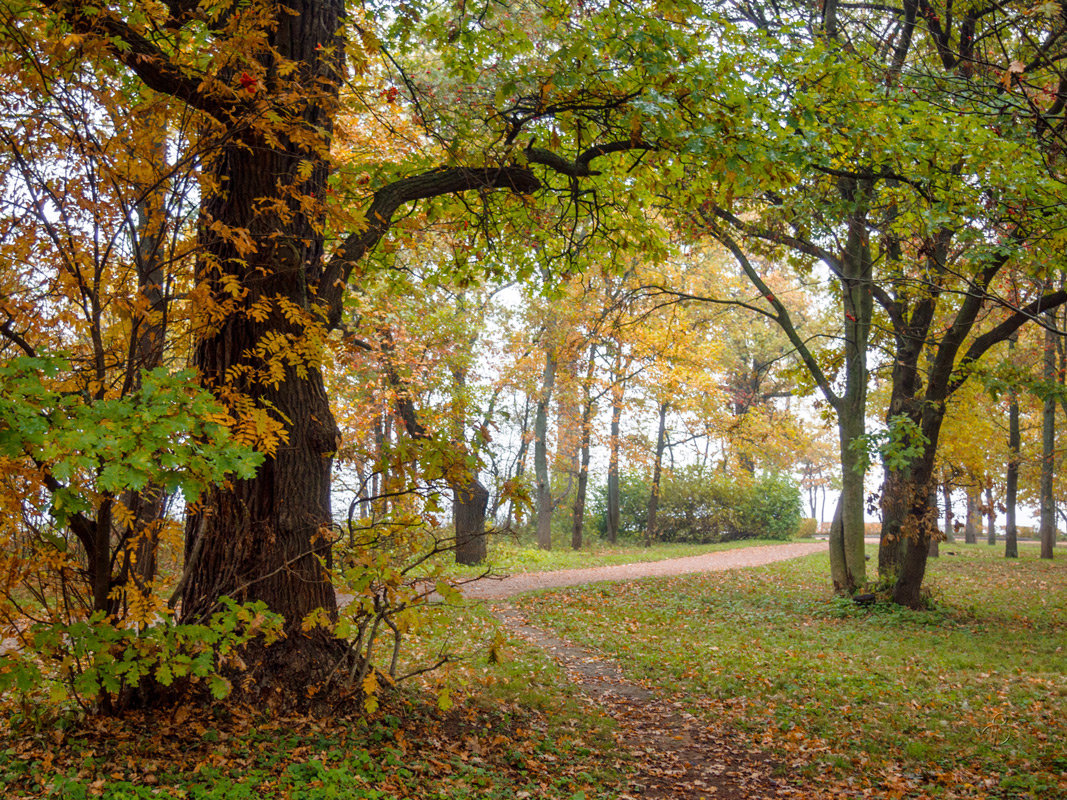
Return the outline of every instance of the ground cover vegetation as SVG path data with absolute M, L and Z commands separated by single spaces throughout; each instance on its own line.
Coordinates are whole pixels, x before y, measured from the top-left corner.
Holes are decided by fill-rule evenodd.
M 668 555 L 663 546 L 829 532 L 827 587 L 792 572 L 800 609 L 837 595 L 919 610 L 928 608 L 927 561 L 955 531 L 953 493 L 966 495 L 964 540 L 998 542 L 997 513 L 1005 514 L 1004 555 L 1019 557 L 1018 503 L 1040 506 L 1041 558 L 1052 559 L 1064 491 L 1056 411 L 1067 412 L 1063 250 L 1064 18 L 1060 4 L 759 4 L 730 2 L 345 4 L 341 0 L 87 3 L 79 0 L 0 1 L 0 685 L 18 732 L 147 708 L 251 720 L 250 706 L 348 719 L 352 739 L 436 724 L 422 711 L 385 710 L 407 679 L 451 704 L 446 683 L 425 677 L 473 634 L 457 622 L 440 649 L 418 644 L 443 624 L 432 609 L 460 601 L 455 585 L 484 570 L 598 564 Z M 879 515 L 878 578 L 867 573 L 864 511 Z M 816 522 L 800 526 L 800 489 Z M 823 513 L 828 489 L 841 493 L 836 509 Z M 913 671 L 915 695 L 926 692 L 925 673 Z M 881 619 L 914 619 L 876 604 Z M 497 792 L 530 791 L 503 777 Z M 577 778 L 552 791 L 587 791 Z M 536 557 L 506 542 L 536 543 Z
M 1036 543 L 1023 548 L 1018 562 L 1008 562 L 985 545 L 952 544 L 932 567 L 933 607 L 922 613 L 886 603 L 864 606 L 827 598 L 815 589 L 824 579 L 825 555 L 749 570 L 665 579 L 648 579 L 622 585 L 600 584 L 524 597 L 517 604 L 532 619 L 622 664 L 634 680 L 645 682 L 710 723 L 729 720 L 737 736 L 803 774 L 809 796 L 989 798 L 1056 798 L 1064 793 L 1064 625 L 1065 595 L 1062 563 L 1041 561 Z

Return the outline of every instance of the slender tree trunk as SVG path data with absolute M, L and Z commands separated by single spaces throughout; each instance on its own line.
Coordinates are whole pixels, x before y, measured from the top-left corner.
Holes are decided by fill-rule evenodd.
M 930 540 L 927 553 L 928 557 L 939 557 L 939 540 L 936 530 L 931 531 Z M 929 506 L 936 511 L 937 507 L 937 489 L 935 485 L 931 483 L 929 494 Z
M 945 505 L 945 528 L 944 532 L 946 542 L 952 542 L 955 540 L 954 531 L 954 515 L 952 507 L 952 489 L 948 480 L 945 480 L 942 485 L 942 492 Z
M 996 508 L 994 503 L 991 479 L 987 479 L 985 494 L 986 494 L 987 538 L 987 545 L 992 546 L 997 544 L 996 525 Z
M 964 531 L 965 543 L 970 544 L 976 544 L 978 532 L 981 524 L 981 520 L 978 508 L 980 504 L 980 489 L 976 486 L 966 486 L 967 513 Z
M 536 534 L 538 547 L 547 550 L 551 549 L 552 543 L 551 526 L 553 507 L 549 475 L 547 438 L 548 416 L 557 365 L 555 354 L 549 350 L 545 356 L 541 395 L 537 405 L 534 430 L 535 440 L 536 510 Z
M 872 262 L 868 235 L 867 220 L 873 183 L 867 180 L 848 179 L 839 182 L 838 187 L 844 200 L 854 203 L 854 208 L 848 217 L 848 231 L 841 261 L 842 274 L 841 282 L 845 340 L 845 389 L 837 408 L 842 477 L 840 505 L 841 524 L 839 528 L 832 526 L 830 553 L 832 581 L 837 592 L 851 594 L 866 585 L 864 460 L 854 448 L 865 431 L 865 424 L 868 375 L 866 358 L 874 303 L 870 291 Z M 835 530 L 840 539 L 835 541 Z
M 1042 456 L 1040 486 L 1040 504 L 1041 508 L 1040 525 L 1041 559 L 1053 559 L 1057 528 L 1054 490 L 1055 426 L 1055 396 L 1050 392 L 1044 402 L 1042 424 Z M 1043 377 L 1049 391 L 1057 383 L 1056 344 L 1057 335 L 1052 329 L 1045 329 Z
M 596 345 L 591 345 L 589 353 L 589 359 L 583 388 L 584 400 L 582 409 L 580 435 L 580 461 L 575 501 L 573 506 L 572 549 L 581 550 L 583 542 L 584 517 L 591 450 L 592 419 L 594 408 L 592 393 L 596 362 Z
M 580 465 L 581 436 L 580 423 L 581 414 L 580 401 L 577 396 L 577 356 L 570 355 L 566 360 L 557 364 L 554 393 L 556 398 L 556 418 L 555 455 L 550 470 L 555 479 L 555 489 L 557 493 L 553 500 L 554 507 L 564 506 L 573 497 L 576 490 Z
M 607 534 L 609 542 L 613 545 L 617 543 L 620 521 L 620 497 L 619 464 L 621 433 L 621 418 L 623 405 L 624 387 L 622 380 L 622 363 L 621 352 L 617 350 L 611 395 L 612 395 L 612 413 L 609 437 L 609 459 L 607 481 Z
M 648 516 L 645 534 L 645 547 L 650 547 L 653 540 L 657 536 L 656 519 L 658 511 L 663 453 L 665 449 L 665 438 L 666 430 L 665 423 L 669 404 L 665 402 L 660 404 L 658 430 L 652 484 L 648 508 Z
M 138 391 L 143 384 L 143 373 L 163 366 L 168 307 L 164 284 L 168 257 L 167 253 L 168 229 L 171 225 L 166 204 L 166 193 L 162 187 L 143 186 L 141 199 L 136 204 L 136 225 L 132 233 L 132 251 L 138 279 L 138 293 L 143 304 L 142 310 L 134 316 L 130 357 L 127 365 L 131 391 Z M 163 487 L 149 484 L 140 490 L 126 490 L 119 499 L 132 523 L 128 529 L 116 531 L 116 539 L 125 545 L 121 570 L 116 582 L 125 591 L 131 581 L 144 593 L 156 577 L 159 536 L 166 499 Z M 145 122 L 158 134 L 153 146 L 159 165 L 166 165 L 166 121 L 161 115 L 151 115 Z M 119 610 L 117 599 L 112 605 L 112 612 Z
M 1021 447 L 1020 416 L 1017 393 L 1013 390 L 1010 395 L 1009 412 L 1009 457 L 1006 476 L 1006 525 L 1005 534 L 1006 538 L 1005 553 L 1005 558 L 1018 558 L 1016 514 L 1019 467 L 1019 455 Z M 1009 349 L 1013 349 L 1014 342 L 1010 342 Z

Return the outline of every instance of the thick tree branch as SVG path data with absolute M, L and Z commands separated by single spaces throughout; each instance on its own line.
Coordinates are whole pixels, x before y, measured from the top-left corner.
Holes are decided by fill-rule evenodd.
M 517 166 L 498 167 L 455 167 L 438 169 L 395 181 L 376 191 L 366 214 L 366 227 L 362 231 L 349 235 L 335 254 L 327 263 L 317 291 L 317 299 L 326 313 L 328 326 L 333 330 L 341 320 L 342 300 L 348 279 L 356 264 L 374 248 L 390 228 L 394 216 L 400 207 L 410 202 L 474 190 L 508 189 L 521 194 L 528 194 L 540 189 L 541 183 L 528 168 Z
M 837 277 L 841 278 L 840 263 L 838 258 L 831 252 L 805 239 L 792 235 L 761 229 L 744 221 L 721 207 L 716 206 L 711 209 L 715 216 L 729 224 L 746 235 L 774 243 L 784 245 L 825 262 L 830 269 Z
M 648 142 L 624 140 L 608 143 L 588 148 L 573 161 L 569 161 L 555 152 L 542 148 L 534 147 L 532 141 L 524 152 L 529 163 L 534 163 L 549 167 L 556 172 L 571 177 L 586 177 L 602 174 L 590 166 L 594 159 L 607 154 L 632 150 L 653 150 L 656 146 Z
M 366 214 L 366 229 L 347 237 L 337 252 L 327 263 L 317 293 L 318 300 L 325 312 L 328 325 L 332 329 L 339 324 L 345 287 L 355 265 L 371 251 L 388 231 L 399 208 L 408 203 L 440 196 L 478 190 L 508 189 L 520 194 L 530 194 L 540 189 L 542 184 L 528 166 L 509 165 L 497 167 L 452 167 L 439 169 L 397 180 L 376 191 Z M 592 161 L 601 156 L 629 150 L 647 150 L 655 147 L 647 142 L 625 140 L 596 145 L 586 149 L 572 162 L 550 151 L 531 147 L 526 149 L 527 160 L 573 178 L 599 174 L 590 168 Z
M 995 257 L 978 275 L 966 296 L 950 327 L 942 338 L 929 373 L 932 377 L 931 384 L 927 390 L 927 396 L 943 399 L 954 390 L 949 377 L 953 372 L 953 366 L 962 343 L 973 328 L 976 319 L 988 296 L 988 286 L 1008 261 L 1009 255 L 1004 252 Z M 940 387 L 933 384 L 940 383 Z
M 1040 315 L 1067 303 L 1067 290 L 1061 289 L 1038 298 L 1026 306 L 1018 310 L 994 328 L 974 340 L 961 360 L 959 365 L 954 372 L 955 376 L 949 385 L 950 394 L 963 384 L 969 376 L 967 368 L 978 360 L 993 346 L 1008 339 L 1023 325 L 1033 320 Z

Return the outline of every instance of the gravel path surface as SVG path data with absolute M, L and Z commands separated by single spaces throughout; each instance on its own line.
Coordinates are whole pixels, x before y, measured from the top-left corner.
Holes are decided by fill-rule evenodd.
M 787 560 L 826 550 L 828 545 L 825 541 L 749 547 L 675 559 L 582 569 L 517 574 L 501 578 L 483 578 L 464 585 L 461 590 L 465 598 L 478 599 L 491 599 L 504 598 L 527 591 L 576 585 L 595 582 L 626 580 L 647 577 L 718 571 L 744 567 L 760 566 L 778 561 Z

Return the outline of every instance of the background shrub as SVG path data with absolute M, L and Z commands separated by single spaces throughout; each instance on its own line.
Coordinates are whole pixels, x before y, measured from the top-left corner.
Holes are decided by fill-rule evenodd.
M 730 474 L 687 467 L 664 478 L 661 484 L 656 536 L 656 540 L 669 542 L 712 543 L 750 538 L 787 539 L 796 532 L 800 523 L 800 493 L 797 484 L 787 475 L 772 473 L 750 475 L 746 473 Z M 647 523 L 647 511 L 651 488 L 648 482 L 632 475 L 622 475 L 620 481 L 620 537 L 642 541 Z M 594 501 L 600 533 L 606 530 L 606 491 L 600 487 Z

